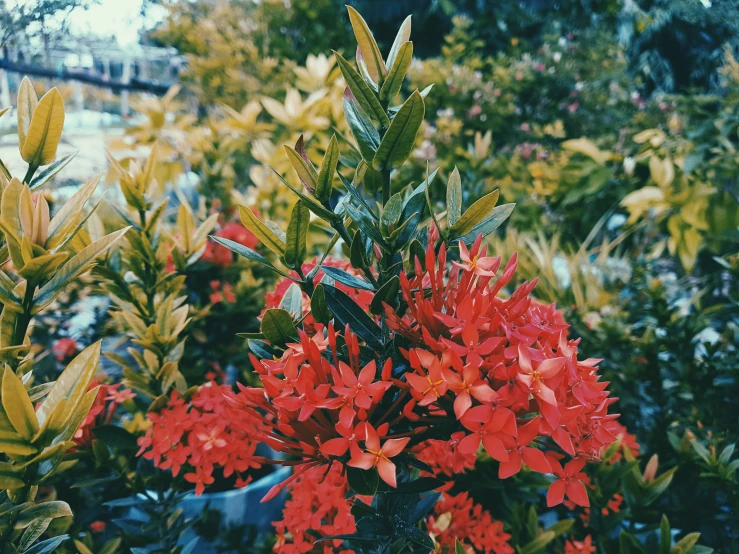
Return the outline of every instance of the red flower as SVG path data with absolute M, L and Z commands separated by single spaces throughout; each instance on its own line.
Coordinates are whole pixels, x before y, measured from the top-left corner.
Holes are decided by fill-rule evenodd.
M 258 438 L 257 425 L 252 416 L 232 407 L 226 400 L 226 395 L 231 393 L 230 387 L 208 383 L 197 390 L 187 403 L 177 392 L 173 392 L 167 405 L 159 413 L 151 412 L 146 415 L 152 424 L 144 437 L 139 438 L 140 451 L 136 454 L 153 461 L 156 467 L 170 471 L 176 477 L 184 467 L 186 480 L 194 484 L 196 494 L 202 494 L 206 486 L 215 482 L 214 472 L 219 469 L 224 478 L 235 476 L 235 487 L 242 487 L 249 483 L 248 470 L 258 468 L 265 460 L 255 455 Z
M 550 487 L 547 494 L 547 505 L 551 507 L 562 503 L 566 494 L 567 498 L 576 504 L 583 507 L 589 507 L 589 501 L 586 488 L 582 481 L 584 476 L 581 472 L 586 462 L 585 458 L 577 458 L 570 461 L 563 468 L 557 460 L 550 457 L 549 462 L 556 477 L 558 478 Z
M 539 418 L 535 418 L 528 423 L 518 427 L 518 436 L 516 440 L 516 445 L 509 451 L 509 461 L 501 463 L 499 469 L 499 478 L 504 479 L 513 475 L 520 471 L 522 462 L 535 471 L 542 473 L 551 473 L 551 466 L 542 450 L 535 448 L 529 446 L 534 440 L 539 433 Z
M 215 236 L 227 239 L 243 245 L 252 249 L 256 247 L 259 242 L 257 238 L 247 229 L 241 223 L 232 221 L 225 224 L 219 231 L 215 233 Z M 213 241 L 208 241 L 200 260 L 201 261 L 213 264 L 224 268 L 232 265 L 234 260 L 234 255 L 231 250 Z
M 597 550 L 596 546 L 592 544 L 592 538 L 589 534 L 583 541 L 575 541 L 571 539 L 566 542 L 565 547 L 565 554 L 594 554 Z
M 52 347 L 52 352 L 59 362 L 63 362 L 72 358 L 79 352 L 79 346 L 73 338 L 65 337 L 55 341 Z
M 97 520 L 91 523 L 90 523 L 89 527 L 92 533 L 100 533 L 104 531 L 106 527 L 106 522 Z
M 381 479 L 392 487 L 396 487 L 396 466 L 388 459 L 396 456 L 401 453 L 410 440 L 410 438 L 393 439 L 386 440 L 381 446 L 379 437 L 374 428 L 367 424 L 365 427 L 366 432 L 365 443 L 365 451 L 363 451 L 354 443 L 351 448 L 352 456 L 347 465 L 366 470 L 376 468 Z

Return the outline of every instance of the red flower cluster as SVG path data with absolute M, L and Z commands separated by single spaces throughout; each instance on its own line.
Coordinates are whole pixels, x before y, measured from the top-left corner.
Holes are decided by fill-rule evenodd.
M 351 505 L 346 495 L 348 488 L 346 476 L 341 473 L 338 465 L 334 465 L 327 474 L 317 467 L 310 469 L 292 482 L 289 487 L 290 496 L 283 509 L 283 519 L 275 523 L 277 542 L 273 551 L 282 554 L 322 553 L 327 554 L 353 554 L 352 550 L 342 549 L 340 540 L 318 543 L 314 543 L 317 538 L 352 533 L 356 530 L 354 517 L 351 513 Z M 473 502 L 465 492 L 455 496 L 445 494 L 434 507 L 434 513 L 428 517 L 427 527 L 441 547 L 440 553 L 454 553 L 455 540 L 459 539 L 470 553 L 499 554 L 514 554 L 508 542 L 510 535 L 504 532 L 502 523 L 493 520 L 489 513 Z M 429 458 L 434 454 L 430 451 L 424 456 Z
M 508 298 L 497 296 L 512 278 L 516 268 L 515 256 L 496 281 L 500 258 L 487 257 L 479 238 L 470 251 L 460 243 L 460 262 L 448 273 L 444 243 L 436 257 L 433 232 L 423 267 L 418 258 L 413 276 L 399 275 L 406 311 L 401 316 L 386 305 L 387 325 L 410 346 L 402 350 L 408 365 L 394 368 L 392 359 L 379 352 L 373 360 L 361 355 L 359 341 L 347 326 L 341 336 L 331 326 L 313 325 L 310 334 L 300 331 L 300 343 L 290 344 L 279 359 L 251 360 L 265 388 L 243 388 L 229 399 L 232 405 L 260 419 L 260 438 L 274 449 L 300 458 L 289 463 L 300 467 L 291 480 L 310 468 L 337 463 L 363 469 L 376 468 L 384 482 L 396 486 L 396 457 L 419 452 L 430 433 L 444 431 L 454 473 L 468 467 L 480 446 L 499 463 L 501 479 L 516 474 L 524 464 L 536 471 L 556 475 L 548 497 L 550 505 L 562 502 L 565 496 L 583 506 L 590 504 L 579 473 L 587 459 L 598 459 L 602 447 L 616 440 L 608 424 L 618 416 L 606 413 L 613 401 L 606 389 L 607 384 L 598 380 L 596 359 L 577 360 L 577 341 L 567 338 L 567 325 L 553 306 L 544 307 L 528 297 L 536 283 L 524 283 Z M 273 488 L 264 500 L 277 494 L 287 481 Z M 562 466 L 563 452 L 574 458 Z
M 81 425 L 76 432 L 73 438 L 74 442 L 80 447 L 90 444 L 93 438 L 92 431 L 97 426 L 111 423 L 118 407 L 127 400 L 137 396 L 129 389 L 125 388 L 121 389 L 121 383 L 115 384 L 99 384 L 95 378 L 89 385 L 88 390 L 91 390 L 99 386 L 98 392 L 95 400 L 90 410 Z
M 469 554 L 481 553 L 486 554 L 511 554 L 515 552 L 508 542 L 512 535 L 505 533 L 501 522 L 493 520 L 492 516 L 478 504 L 474 503 L 467 493 L 463 492 L 455 496 L 445 493 L 434 507 L 434 515 L 429 517 L 428 529 L 433 535 L 441 547 L 440 553 L 453 554 L 455 550 L 455 544 L 458 539 Z
M 274 523 L 278 540 L 273 551 L 283 554 L 301 554 L 310 552 L 328 554 L 351 554 L 353 550 L 341 549 L 342 540 L 328 541 L 314 545 L 316 538 L 337 535 L 355 533 L 355 520 L 351 512 L 351 505 L 346 498 L 346 492 L 348 488 L 346 477 L 341 474 L 338 466 L 334 466 L 324 478 L 320 468 L 313 468 L 297 478 L 290 486 L 290 498 L 286 501 L 281 520 Z
M 252 249 L 256 247 L 259 242 L 255 236 L 239 222 L 232 221 L 225 224 L 219 231 L 215 233 L 215 236 L 230 240 Z M 233 264 L 234 259 L 234 255 L 232 251 L 220 245 L 214 241 L 208 240 L 206 246 L 205 250 L 199 261 L 210 263 L 224 268 L 229 267 Z
M 594 554 L 597 550 L 596 546 L 592 544 L 592 538 L 589 534 L 583 541 L 568 540 L 565 545 L 565 554 Z
M 409 309 L 402 317 L 386 306 L 389 326 L 415 346 L 405 352 L 414 373 L 405 375 L 412 388 L 412 401 L 403 409 L 408 418 L 426 422 L 453 414 L 468 432 L 458 443 L 461 454 L 475 453 L 481 444 L 489 455 L 500 462 L 499 477 L 505 478 L 517 473 L 523 463 L 535 471 L 554 474 L 557 478 L 548 495 L 549 505 L 561 503 L 565 494 L 579 505 L 589 505 L 587 495 L 579 474 L 587 459 L 599 459 L 601 448 L 616 440 L 608 426 L 617 416 L 606 412 L 615 399 L 609 397 L 606 382 L 599 382 L 595 359 L 577 360 L 577 341 L 567 338 L 567 325 L 553 306 L 543 307 L 529 297 L 537 281 L 525 282 L 507 299 L 497 295 L 512 280 L 516 267 L 515 256 L 508 262 L 498 280 L 494 278 L 501 263 L 500 257 L 487 257 L 479 238 L 470 251 L 460 242 L 460 262 L 454 262 L 455 269 L 446 277 L 446 245 L 442 244 L 437 258 L 432 247 L 427 250 L 424 268 L 417 258 L 414 277 L 400 276 L 402 294 Z M 574 459 L 562 467 L 559 460 L 564 456 L 551 449 L 554 445 Z
M 202 494 L 206 486 L 215 483 L 214 473 L 216 468 L 220 469 L 224 478 L 236 476 L 235 487 L 244 487 L 251 481 L 247 474 L 250 469 L 258 468 L 264 460 L 255 456 L 257 442 L 252 438 L 255 433 L 255 424 L 253 420 L 224 402 L 224 395 L 231 391 L 229 387 L 211 382 L 197 390 L 188 402 L 174 390 L 166 407 L 157 413 L 151 411 L 146 415 L 152 424 L 145 435 L 137 440 L 141 450 L 136 454 L 153 461 L 156 467 L 170 470 L 176 477 L 184 467 L 184 480 L 195 485 L 196 495 Z

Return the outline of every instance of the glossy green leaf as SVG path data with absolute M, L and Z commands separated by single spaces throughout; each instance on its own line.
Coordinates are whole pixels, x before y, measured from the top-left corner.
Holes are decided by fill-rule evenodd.
M 368 71 L 373 80 L 379 84 L 386 75 L 387 71 L 378 46 L 370 30 L 362 16 L 351 6 L 347 6 L 351 23 L 358 45 L 367 64 Z
M 384 126 L 388 126 L 390 121 L 385 111 L 376 95 L 357 71 L 339 53 L 335 53 L 337 62 L 348 87 L 351 91 L 355 99 L 365 114 L 372 120 Z
M 336 135 L 333 135 L 331 138 L 322 162 L 316 187 L 315 195 L 318 200 L 325 203 L 331 198 L 333 178 L 336 171 L 339 159 L 340 151 Z
M 380 145 L 380 137 L 378 131 L 373 125 L 369 118 L 361 109 L 351 91 L 347 88 L 344 93 L 343 104 L 346 119 L 350 129 L 357 143 L 360 152 L 364 160 L 371 164 Z
M 384 313 L 384 309 L 383 302 L 388 304 L 392 307 L 397 307 L 397 296 L 400 288 L 400 284 L 398 276 L 394 275 L 377 291 L 372 300 L 370 306 L 370 311 L 372 314 L 379 315 Z
M 496 188 L 496 190 L 486 195 L 474 202 L 454 224 L 449 229 L 449 237 L 459 237 L 467 234 L 477 225 L 485 220 L 497 203 L 499 196 L 499 192 Z
M 495 230 L 506 221 L 513 211 L 515 204 L 506 204 L 495 207 L 483 221 L 472 228 L 469 233 L 459 237 L 454 237 L 450 236 L 450 240 L 459 240 L 467 244 L 473 243 L 479 235 L 486 236 Z
M 326 325 L 333 317 L 326 302 L 325 294 L 325 290 L 322 284 L 319 283 L 316 287 L 311 297 L 310 305 L 311 309 L 311 313 L 315 321 Z
M 370 348 L 381 351 L 385 348 L 381 339 L 381 330 L 372 318 L 346 294 L 335 287 L 324 284 L 327 305 L 342 327 L 348 324 L 353 332 L 360 338 L 365 341 Z
M 39 429 L 39 425 L 33 405 L 22 382 L 9 367 L 6 366 L 2 379 L 2 403 L 3 409 L 7 417 L 18 434 L 26 440 L 30 440 Z
M 382 138 L 380 145 L 372 161 L 372 168 L 379 170 L 395 168 L 403 164 L 413 150 L 417 134 L 423 121 L 425 110 L 424 101 L 416 89 L 399 109 L 386 133 Z
M 292 211 L 286 235 L 286 247 L 284 255 L 286 265 L 292 268 L 296 268 L 300 267 L 307 256 L 307 246 L 306 242 L 310 220 L 310 212 L 305 202 L 300 199 L 295 205 Z
M 298 332 L 289 313 L 282 309 L 267 309 L 262 317 L 261 326 L 261 331 L 267 341 L 274 345 L 283 346 L 289 342 L 295 342 L 298 338 Z

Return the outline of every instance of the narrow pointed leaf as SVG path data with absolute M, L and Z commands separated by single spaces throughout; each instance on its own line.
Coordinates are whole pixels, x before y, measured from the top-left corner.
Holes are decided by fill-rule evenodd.
M 425 110 L 424 102 L 418 91 L 414 91 L 401 107 L 393 119 L 389 128 L 382 138 L 380 145 L 372 161 L 373 168 L 379 170 L 399 167 L 408 157 L 413 149 L 417 133 L 423 121 Z

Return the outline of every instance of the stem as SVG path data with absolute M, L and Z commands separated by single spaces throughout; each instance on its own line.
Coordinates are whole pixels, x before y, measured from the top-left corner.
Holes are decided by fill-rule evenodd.
M 12 346 L 19 346 L 23 344 L 29 324 L 32 318 L 31 311 L 36 285 L 28 282 L 26 284 L 26 289 L 23 301 L 23 311 L 17 318 L 14 332 Z
M 32 164 L 33 165 L 29 165 L 28 169 L 24 177 L 23 182 L 27 184 L 30 184 L 30 182 L 38 168 L 38 166 L 36 166 Z
M 391 170 L 381 170 L 382 184 L 382 194 L 383 206 L 389 201 L 391 188 L 390 189 L 391 177 Z

